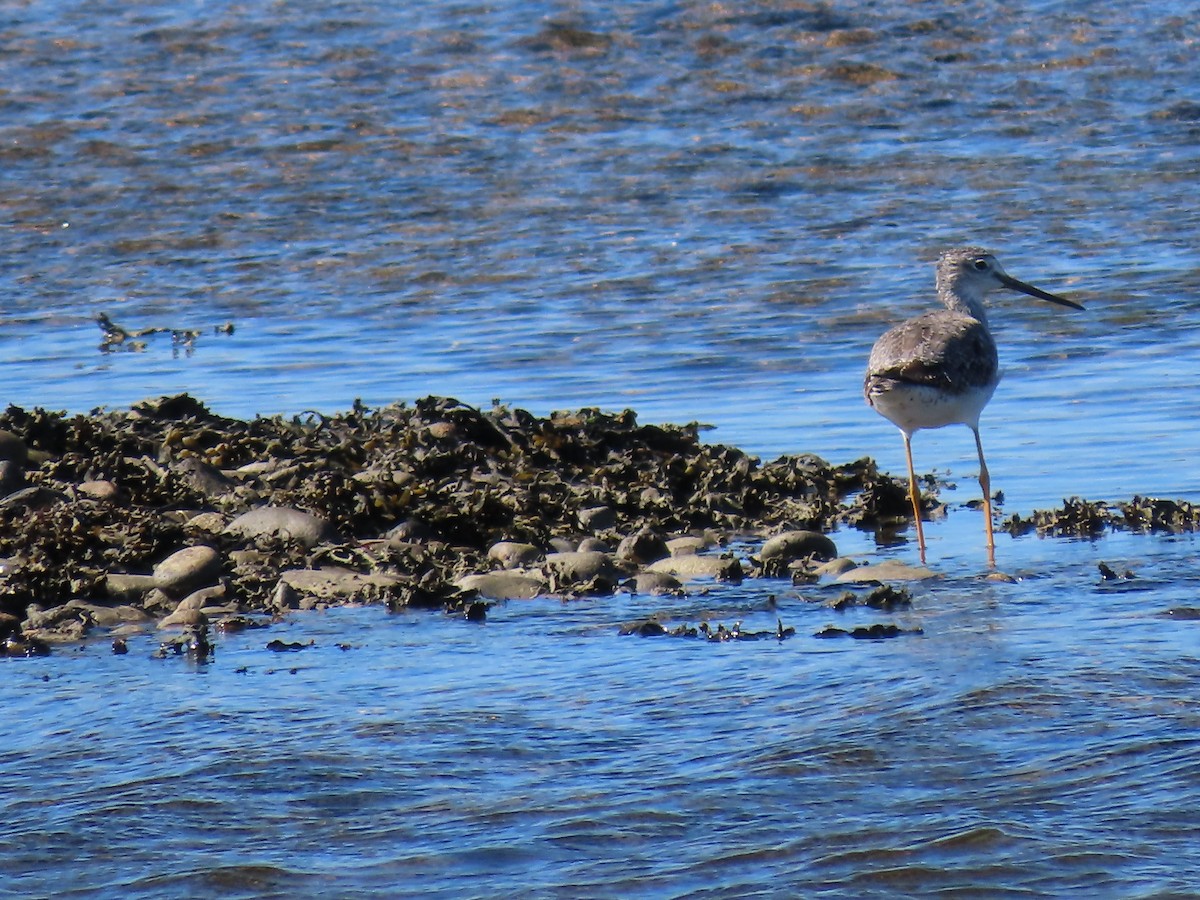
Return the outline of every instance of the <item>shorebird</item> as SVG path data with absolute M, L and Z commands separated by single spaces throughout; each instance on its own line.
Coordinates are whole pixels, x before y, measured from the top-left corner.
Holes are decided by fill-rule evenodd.
M 1000 380 L 996 345 L 989 329 L 983 300 L 989 292 L 1004 288 L 1075 309 L 1084 309 L 1081 305 L 1008 276 L 992 254 L 975 246 L 944 251 L 937 260 L 937 296 L 945 309 L 926 312 L 889 329 L 875 342 L 869 358 L 863 391 L 868 404 L 900 429 L 904 440 L 909 480 L 909 489 L 922 565 L 926 562 L 926 549 L 921 518 L 919 493 L 912 458 L 911 439 L 915 431 L 962 423 L 973 431 L 979 460 L 979 480 L 983 495 L 988 566 L 995 569 L 995 556 L 989 476 L 979 431 L 979 417 Z

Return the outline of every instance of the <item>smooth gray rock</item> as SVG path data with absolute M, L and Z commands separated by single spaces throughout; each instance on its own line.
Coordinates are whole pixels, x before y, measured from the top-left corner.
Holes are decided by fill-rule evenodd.
M 837 557 L 837 550 L 833 541 L 821 533 L 807 530 L 787 531 L 775 536 L 765 542 L 759 554 L 760 558 L 765 561 L 770 559 L 781 558 L 789 561 L 811 557 L 815 557 L 822 560 L 829 560 Z
M 549 554 L 546 558 L 546 568 L 553 578 L 553 583 L 558 586 L 569 586 L 587 583 L 599 579 L 609 580 L 615 584 L 622 574 L 612 559 L 608 554 L 597 551 L 575 551 Z
M 110 599 L 128 603 L 139 603 L 143 601 L 148 593 L 157 587 L 157 579 L 152 575 L 127 574 L 123 573 L 108 573 L 105 578 L 105 595 Z
M 213 548 L 203 545 L 197 545 L 179 550 L 157 564 L 152 571 L 156 586 L 169 595 L 181 596 L 200 587 L 212 584 L 221 573 L 223 567 L 220 555 Z
M 273 591 L 270 605 L 272 609 L 280 612 L 298 609 L 300 605 L 300 597 L 299 592 L 285 581 L 280 580 Z
M 206 511 L 191 516 L 186 523 L 189 529 L 210 534 L 220 534 L 226 526 L 226 518 L 218 512 Z
M 67 622 L 86 618 L 87 613 L 65 603 L 44 610 L 32 604 L 26 609 L 26 618 L 22 624 L 25 631 L 54 629 Z
M 818 577 L 838 577 L 846 572 L 857 568 L 858 564 L 852 559 L 845 557 L 840 557 L 824 563 L 814 569 L 812 574 Z
M 699 578 L 711 578 L 722 581 L 741 581 L 744 575 L 740 562 L 735 558 L 704 555 L 685 555 L 659 560 L 647 567 L 648 572 L 669 574 L 683 580 L 689 580 Z
M 255 509 L 238 516 L 226 526 L 225 533 L 251 538 L 266 536 L 297 540 L 306 546 L 311 547 L 334 536 L 333 528 L 327 520 L 294 508 L 268 506 Z
M 157 627 L 161 629 L 180 628 L 193 628 L 208 625 L 208 618 L 200 609 L 189 607 L 178 609 L 160 621 Z
M 134 625 L 148 622 L 151 618 L 140 608 L 127 604 L 112 606 L 105 606 L 78 600 L 73 600 L 68 602 L 67 606 L 84 611 L 96 626 L 104 628 L 113 628 L 125 625 Z
M 580 527 L 585 531 L 595 532 L 610 529 L 616 525 L 616 516 L 614 511 L 607 507 L 600 506 L 580 510 L 578 516 Z
M 676 557 L 694 555 L 711 546 L 705 538 L 688 535 L 666 541 L 667 548 L 671 556 Z
M 639 594 L 658 595 L 666 595 L 683 593 L 683 584 L 673 575 L 662 572 L 643 572 L 636 575 L 632 580 L 634 590 Z
M 937 577 L 937 573 L 924 566 L 914 566 L 895 560 L 886 560 L 875 564 L 859 566 L 845 572 L 836 579 L 841 583 L 861 583 L 924 580 Z
M 493 545 L 488 552 L 488 558 L 498 562 L 507 569 L 531 565 L 540 560 L 543 554 L 534 544 L 508 541 L 502 541 Z
M 381 572 L 366 574 L 336 567 L 326 567 L 317 569 L 293 569 L 280 572 L 280 583 L 284 583 L 301 597 L 301 607 L 305 597 L 325 602 L 345 602 L 361 598 L 365 600 L 384 590 L 403 584 L 405 580 L 399 576 Z
M 648 529 L 643 529 L 633 534 L 628 535 L 621 540 L 615 553 L 618 559 L 628 561 L 638 565 L 645 565 L 670 556 L 670 549 L 663 537 Z
M 462 590 L 474 590 L 482 597 L 499 600 L 532 599 L 538 596 L 545 589 L 545 585 L 539 580 L 514 572 L 505 571 L 467 575 L 457 580 L 456 586 Z

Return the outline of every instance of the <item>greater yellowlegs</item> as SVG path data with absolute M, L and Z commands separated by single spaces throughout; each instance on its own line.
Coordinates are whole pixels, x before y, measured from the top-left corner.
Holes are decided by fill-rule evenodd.
M 915 431 L 963 423 L 972 430 L 978 452 L 989 567 L 995 567 L 990 481 L 978 428 L 980 414 L 992 395 L 1000 378 L 996 345 L 988 328 L 984 299 L 990 291 L 1005 288 L 1065 306 L 1082 309 L 1081 305 L 1010 277 L 990 253 L 974 246 L 943 252 L 937 262 L 937 294 L 945 308 L 918 315 L 888 330 L 873 344 L 863 388 L 867 403 L 902 431 L 909 476 L 909 488 L 921 561 L 927 561 L 920 507 L 920 498 L 912 459 L 911 438 Z

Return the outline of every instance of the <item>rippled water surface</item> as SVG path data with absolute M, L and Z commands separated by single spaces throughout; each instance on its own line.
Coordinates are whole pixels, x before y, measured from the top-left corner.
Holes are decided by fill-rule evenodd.
M 763 455 L 814 451 L 837 463 L 869 454 L 893 472 L 904 466 L 899 435 L 861 402 L 861 368 L 875 336 L 930 303 L 933 256 L 948 244 L 983 243 L 1017 276 L 1086 304 L 1081 314 L 1014 296 L 995 298 L 992 319 L 1007 374 L 983 420 L 993 482 L 1017 513 L 1075 496 L 1118 500 L 1140 493 L 1200 499 L 1200 277 L 1195 187 L 1200 174 L 1200 98 L 1194 90 L 1200 27 L 1186 4 L 991 3 L 293 3 L 10 3 L 0 14 L 0 323 L 6 402 L 80 411 L 187 390 L 226 415 L 291 414 L 445 394 L 484 407 L 494 398 L 538 412 L 588 405 L 637 409 L 643 420 L 711 423 L 711 438 Z M 508 604 L 482 625 L 367 609 L 298 616 L 271 635 L 315 644 L 287 657 L 266 652 L 261 631 L 223 638 L 211 665 L 149 660 L 152 636 L 113 658 L 102 644 L 0 667 L 1 895 L 884 896 L 929 894 L 1165 896 L 1200 884 L 1196 624 L 1178 611 L 1195 605 L 1200 574 L 1195 539 L 1115 535 L 1090 543 L 1002 537 L 997 553 L 1018 584 L 982 582 L 979 513 L 959 508 L 977 489 L 970 432 L 920 433 L 917 466 L 960 483 L 949 518 L 930 528 L 931 554 L 945 578 L 917 588 L 910 613 L 832 613 L 825 593 L 766 580 L 669 603 L 645 598 Z M 781 617 L 796 638 L 732 643 L 617 637 L 617 624 L 653 612 L 769 631 Z M 126 326 L 200 329 L 190 351 L 157 334 L 141 352 L 99 352 L 98 312 Z M 816 630 L 882 621 L 924 631 L 890 641 L 816 640 Z M 839 533 L 841 551 L 866 559 L 912 553 Z M 1137 577 L 1102 583 L 1098 561 Z

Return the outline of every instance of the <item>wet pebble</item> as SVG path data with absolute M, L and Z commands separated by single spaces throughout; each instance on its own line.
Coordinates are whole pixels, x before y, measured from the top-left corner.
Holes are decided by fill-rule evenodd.
M 181 596 L 196 588 L 210 584 L 222 573 L 222 562 L 219 554 L 213 548 L 203 545 L 197 545 L 179 550 L 157 564 L 153 570 L 155 585 L 169 595 Z
M 93 481 L 84 481 L 78 485 L 78 491 L 88 497 L 95 500 L 108 501 L 116 499 L 119 493 L 117 485 L 109 480 L 95 480 Z
M 207 511 L 196 514 L 187 520 L 187 524 L 190 529 L 207 534 L 219 534 L 224 531 L 227 523 L 226 517 L 217 512 Z

